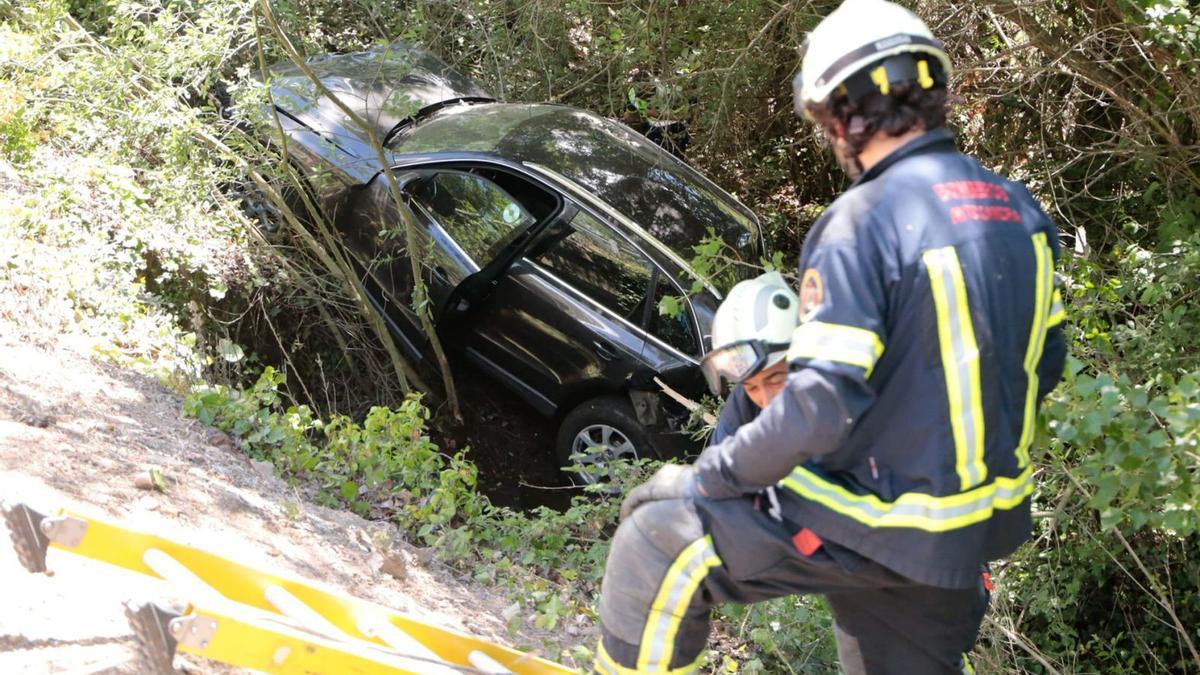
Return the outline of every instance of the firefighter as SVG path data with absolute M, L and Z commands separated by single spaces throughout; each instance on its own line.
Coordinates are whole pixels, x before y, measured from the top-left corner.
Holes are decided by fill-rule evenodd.
M 1055 226 L 1022 185 L 997 176 L 955 149 L 953 134 L 944 127 L 950 61 L 942 44 L 911 11 L 886 0 L 847 0 L 812 31 L 794 89 L 796 112 L 816 123 L 853 183 L 814 223 L 800 251 L 798 313 L 786 356 L 789 372 L 780 392 L 757 414 L 750 408 L 723 421 L 734 433 L 714 440 L 692 466 L 667 465 L 625 498 L 599 598 L 602 633 L 594 668 L 603 673 L 694 672 L 705 650 L 710 607 L 721 602 L 749 603 L 796 593 L 823 594 L 831 607 L 839 657 L 846 673 L 971 673 L 969 658 L 990 594 L 986 563 L 1008 555 L 1031 536 L 1032 446 L 1038 405 L 1060 378 L 1066 353 L 1061 327 L 1064 315 L 1053 272 L 1060 250 Z M 734 380 L 773 347 L 752 341 L 712 350 L 701 364 L 710 377 Z
M 788 376 L 786 356 L 792 334 L 799 323 L 799 299 L 779 272 L 768 272 L 754 279 L 741 282 L 733 287 L 714 315 L 711 338 L 714 348 L 703 369 L 711 391 L 720 392 L 722 380 L 736 384 L 726 401 L 709 442 L 716 443 L 733 434 L 740 425 L 752 418 L 782 391 Z

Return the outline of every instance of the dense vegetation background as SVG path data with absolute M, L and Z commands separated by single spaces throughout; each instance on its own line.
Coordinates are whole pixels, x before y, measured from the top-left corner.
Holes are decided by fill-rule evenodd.
M 187 412 L 239 435 L 250 453 L 269 459 L 322 500 L 395 520 L 446 560 L 514 593 L 511 619 L 553 628 L 590 611 L 614 509 L 611 499 L 579 500 L 566 512 L 519 513 L 493 506 L 474 491 L 475 469 L 462 451 L 450 458 L 426 432 L 427 411 L 400 381 L 422 389 L 421 377 L 390 353 L 335 250 L 295 226 L 267 238 L 233 198 L 254 170 L 271 186 L 288 183 L 277 158 L 249 139 L 229 114 L 229 103 L 257 95 L 246 75 L 287 56 L 283 36 L 302 54 L 351 50 L 399 38 L 423 43 L 507 100 L 556 101 L 600 111 L 637 127 L 670 122 L 689 159 L 761 214 L 773 249 L 791 266 L 806 228 L 846 184 L 827 151 L 791 111 L 789 83 L 804 33 L 838 3 L 758 0 L 463 0 L 231 0 L 0 0 L 0 311 L 31 340 L 69 333 L 118 362 L 153 371 L 190 393 Z M 1200 672 L 1200 109 L 1200 15 L 1184 0 L 986 0 L 971 4 L 926 0 L 914 7 L 949 45 L 955 62 L 953 123 L 963 149 L 1030 187 L 1060 224 L 1066 257 L 1061 266 L 1073 355 L 1066 380 L 1047 403 L 1039 442 L 1035 540 L 996 570 L 1000 583 L 976 658 L 980 672 Z M 821 603 L 790 599 L 723 614 L 712 668 L 832 673 L 834 658 Z M 567 660 L 587 658 L 577 631 L 542 647 Z M 713 265 L 720 251 L 698 250 L 699 264 Z

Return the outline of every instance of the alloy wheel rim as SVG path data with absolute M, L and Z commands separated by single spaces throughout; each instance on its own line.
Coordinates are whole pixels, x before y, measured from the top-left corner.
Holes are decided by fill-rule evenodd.
M 595 466 L 602 470 L 611 459 L 622 458 L 637 459 L 639 455 L 636 447 L 624 432 L 608 424 L 593 424 L 585 427 L 577 433 L 572 443 L 571 452 L 577 463 L 583 466 Z M 594 484 L 605 472 L 598 473 L 586 472 L 576 474 L 584 484 Z

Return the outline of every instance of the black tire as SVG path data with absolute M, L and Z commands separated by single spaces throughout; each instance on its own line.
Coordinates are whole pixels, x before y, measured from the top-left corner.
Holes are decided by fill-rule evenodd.
M 556 438 L 555 449 L 560 468 L 580 463 L 593 463 L 585 460 L 579 461 L 572 457 L 576 451 L 586 452 L 582 445 L 585 435 L 598 445 L 603 444 L 605 429 L 612 430 L 609 438 L 612 446 L 616 447 L 618 456 L 637 458 L 658 458 L 650 434 L 639 422 L 630 401 L 625 396 L 609 395 L 591 399 L 581 404 L 567 414 L 559 428 Z M 585 485 L 594 482 L 590 475 L 574 472 L 567 472 L 574 484 Z M 601 454 L 595 457 L 597 464 L 603 464 L 604 457 L 612 455 Z

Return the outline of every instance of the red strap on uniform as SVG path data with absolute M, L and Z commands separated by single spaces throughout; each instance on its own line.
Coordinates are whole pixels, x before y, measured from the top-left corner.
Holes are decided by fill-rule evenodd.
M 994 584 L 989 571 L 982 571 L 982 579 L 985 590 L 990 593 L 994 590 Z
M 807 528 L 803 528 L 792 537 L 793 546 L 804 556 L 810 556 L 818 550 L 822 545 L 821 539 L 812 531 Z

